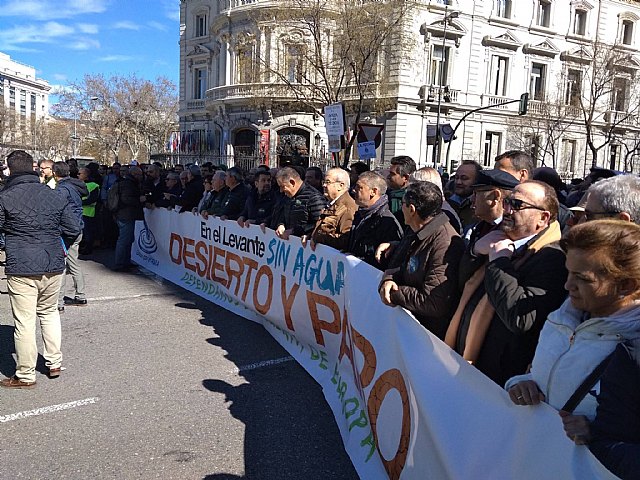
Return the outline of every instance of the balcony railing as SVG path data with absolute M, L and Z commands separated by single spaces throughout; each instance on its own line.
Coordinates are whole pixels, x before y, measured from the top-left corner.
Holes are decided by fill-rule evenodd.
M 264 0 L 224 0 L 220 2 L 220 9 L 221 13 L 230 10 L 237 8 L 259 3 L 266 1 Z
M 638 120 L 636 116 L 623 111 L 609 110 L 604 113 L 604 119 L 607 124 L 613 125 L 630 126 L 634 126 L 638 124 Z
M 429 85 L 427 95 L 427 102 L 438 102 L 438 96 L 442 95 L 441 102 L 452 103 L 458 103 L 458 98 L 459 90 L 452 89 L 447 86 Z
M 506 110 L 510 107 L 507 105 L 501 105 L 501 103 L 514 100 L 508 97 L 493 95 L 483 95 L 482 100 L 482 106 L 493 106 L 497 109 Z
M 206 95 L 207 102 L 214 101 L 253 98 L 261 98 L 284 99 L 291 100 L 298 97 L 303 98 L 308 101 L 314 101 L 323 102 L 319 91 L 313 85 L 297 84 L 290 85 L 275 83 L 253 83 L 251 84 L 240 84 L 215 87 L 207 90 Z M 353 100 L 358 98 L 358 87 L 354 85 L 345 87 L 342 92 L 341 97 L 342 100 Z M 372 90 L 375 90 L 375 85 L 372 85 Z
M 187 102 L 187 109 L 190 110 L 203 110 L 205 107 L 205 100 L 192 100 Z

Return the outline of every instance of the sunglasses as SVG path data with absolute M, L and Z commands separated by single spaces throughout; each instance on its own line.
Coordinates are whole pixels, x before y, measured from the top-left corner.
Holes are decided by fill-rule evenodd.
M 529 203 L 523 200 L 510 197 L 503 198 L 503 208 L 508 206 L 511 210 L 515 211 L 519 211 L 527 209 L 534 209 L 542 211 L 546 211 L 546 209 Z

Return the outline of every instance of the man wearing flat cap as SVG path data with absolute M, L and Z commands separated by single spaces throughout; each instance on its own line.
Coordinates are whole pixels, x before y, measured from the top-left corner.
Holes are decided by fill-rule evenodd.
M 549 313 L 559 307 L 567 296 L 563 286 L 567 276 L 564 254 L 557 244 L 561 237 L 560 227 L 557 221 L 558 201 L 554 190 L 547 184 L 531 180 L 515 185 L 495 171 L 484 171 L 474 186 L 476 212 L 489 227 L 489 231 L 475 240 L 465 254 L 459 272 L 462 295 L 445 337 L 446 343 L 500 386 L 516 371 L 525 372 L 533 356 L 541 328 Z M 502 207 L 497 210 L 495 199 L 499 194 Z M 501 214 L 502 218 L 497 228 L 491 226 Z

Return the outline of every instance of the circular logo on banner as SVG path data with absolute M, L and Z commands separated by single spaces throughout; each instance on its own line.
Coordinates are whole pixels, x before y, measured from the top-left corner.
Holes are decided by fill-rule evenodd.
M 141 251 L 147 254 L 152 254 L 157 251 L 157 243 L 155 237 L 149 228 L 145 219 L 144 224 L 144 228 L 140 232 L 138 240 L 138 245 Z

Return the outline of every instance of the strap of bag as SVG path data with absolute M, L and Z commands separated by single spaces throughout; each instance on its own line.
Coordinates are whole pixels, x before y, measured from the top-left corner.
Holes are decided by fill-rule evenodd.
M 588 393 L 595 385 L 603 374 L 613 355 L 613 351 L 599 364 L 595 368 L 584 380 L 561 409 L 571 414 Z

